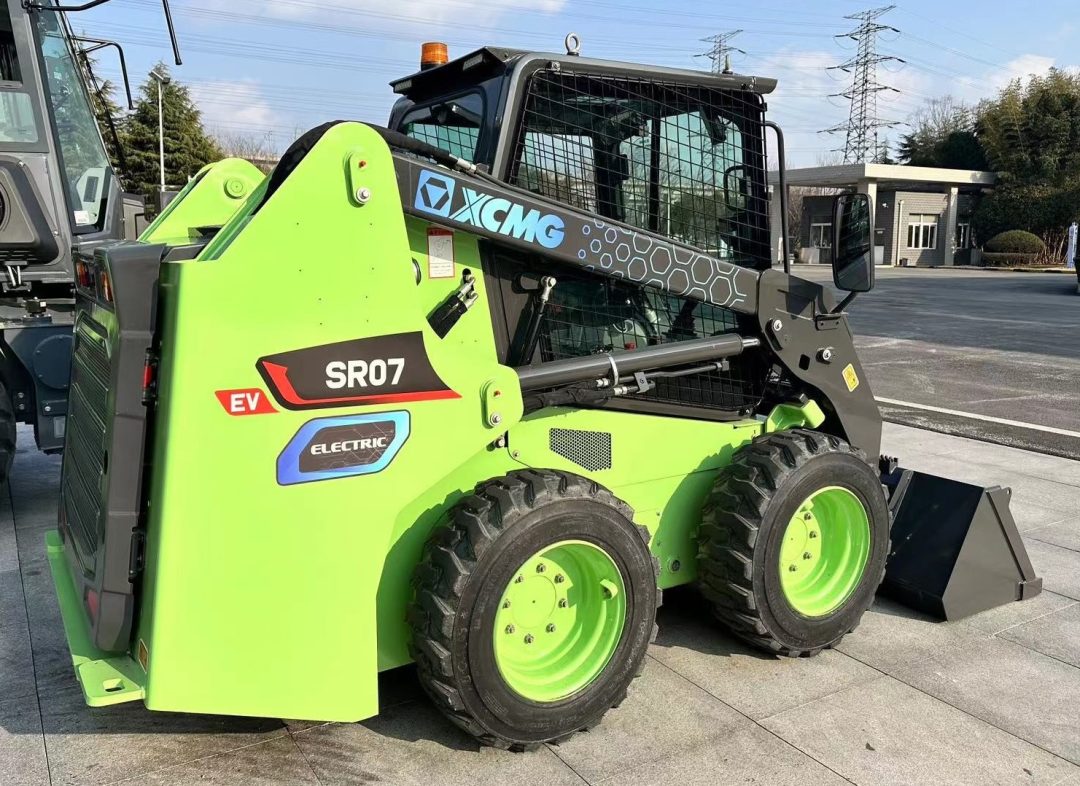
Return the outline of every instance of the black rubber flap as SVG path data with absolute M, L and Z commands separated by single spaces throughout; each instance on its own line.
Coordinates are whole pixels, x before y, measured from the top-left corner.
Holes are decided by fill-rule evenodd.
M 892 547 L 881 592 L 920 611 L 945 620 L 955 620 L 1007 603 L 1032 597 L 1041 591 L 1042 580 L 1036 576 L 1009 508 L 1011 490 L 999 487 L 985 488 L 910 470 L 911 477 L 894 508 Z

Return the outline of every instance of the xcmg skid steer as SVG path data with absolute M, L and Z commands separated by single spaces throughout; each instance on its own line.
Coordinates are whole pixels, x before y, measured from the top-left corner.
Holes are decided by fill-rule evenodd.
M 415 662 L 421 684 L 448 718 L 487 744 L 518 748 L 560 739 L 593 725 L 622 700 L 652 641 L 662 589 L 695 583 L 723 626 L 769 653 L 810 657 L 855 628 L 881 584 L 916 607 L 949 619 L 1036 594 L 1040 588 L 1011 518 L 1007 493 L 907 471 L 880 457 L 881 418 L 853 345 L 843 307 L 872 286 L 872 205 L 859 193 L 837 197 L 833 244 L 835 284 L 850 293 L 838 306 L 828 289 L 772 267 L 765 128 L 780 130 L 763 119 L 772 79 L 695 72 L 489 47 L 449 62 L 430 46 L 427 68 L 392 85 L 400 97 L 386 129 L 358 122 L 330 122 L 303 135 L 225 224 L 191 243 L 128 242 L 98 249 L 88 261 L 91 283 L 81 287 L 59 526 L 46 540 L 73 661 L 89 705 L 141 700 L 153 710 L 353 721 L 378 713 L 378 673 Z M 214 165 L 175 202 L 174 224 L 206 189 L 220 189 L 225 165 Z

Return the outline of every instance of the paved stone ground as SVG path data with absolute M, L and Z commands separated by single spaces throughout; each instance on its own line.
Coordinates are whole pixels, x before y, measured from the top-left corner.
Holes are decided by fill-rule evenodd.
M 1080 409 L 1074 400 L 1080 381 L 1080 301 L 1074 275 L 986 271 L 975 268 L 911 269 L 878 267 L 876 286 L 871 292 L 859 295 L 848 310 L 859 354 L 876 396 L 1073 431 L 1073 435 L 1046 433 L 891 404 L 881 404 L 882 416 L 897 422 L 1080 459 Z M 820 282 L 832 281 L 830 267 L 802 264 L 794 269 L 794 274 Z
M 839 649 L 808 660 L 778 660 L 752 652 L 709 623 L 693 593 L 667 593 L 659 640 L 627 701 L 595 730 L 557 746 L 519 755 L 479 748 L 427 704 L 408 669 L 383 675 L 381 716 L 360 724 L 318 724 L 149 713 L 138 704 L 93 711 L 84 705 L 70 669 L 43 546 L 43 533 L 54 523 L 59 461 L 25 450 L 19 454 L 9 496 L 0 509 L 0 785 L 317 783 L 458 784 L 797 784 L 1080 784 L 1080 463 L 888 424 L 884 448 L 912 467 L 966 479 L 1013 485 L 1015 514 L 1047 591 L 1037 598 L 951 624 L 933 623 L 891 603 L 881 601 Z

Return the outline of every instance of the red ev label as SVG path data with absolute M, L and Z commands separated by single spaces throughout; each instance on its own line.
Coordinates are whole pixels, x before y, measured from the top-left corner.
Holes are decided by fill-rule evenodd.
M 277 413 L 276 408 L 271 404 L 266 395 L 261 389 L 237 389 L 216 391 L 215 395 L 226 411 L 231 415 L 249 415 Z

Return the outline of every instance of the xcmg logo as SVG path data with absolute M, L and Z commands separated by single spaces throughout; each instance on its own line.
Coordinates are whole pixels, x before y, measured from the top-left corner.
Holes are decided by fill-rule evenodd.
M 459 184 L 453 178 L 428 170 L 423 170 L 420 175 L 414 205 L 416 209 L 432 215 L 483 228 L 489 231 L 538 244 L 548 249 L 557 247 L 564 241 L 565 227 L 563 219 L 553 214 L 544 214 L 539 210 L 463 186 L 460 191 L 462 199 L 455 200 Z

